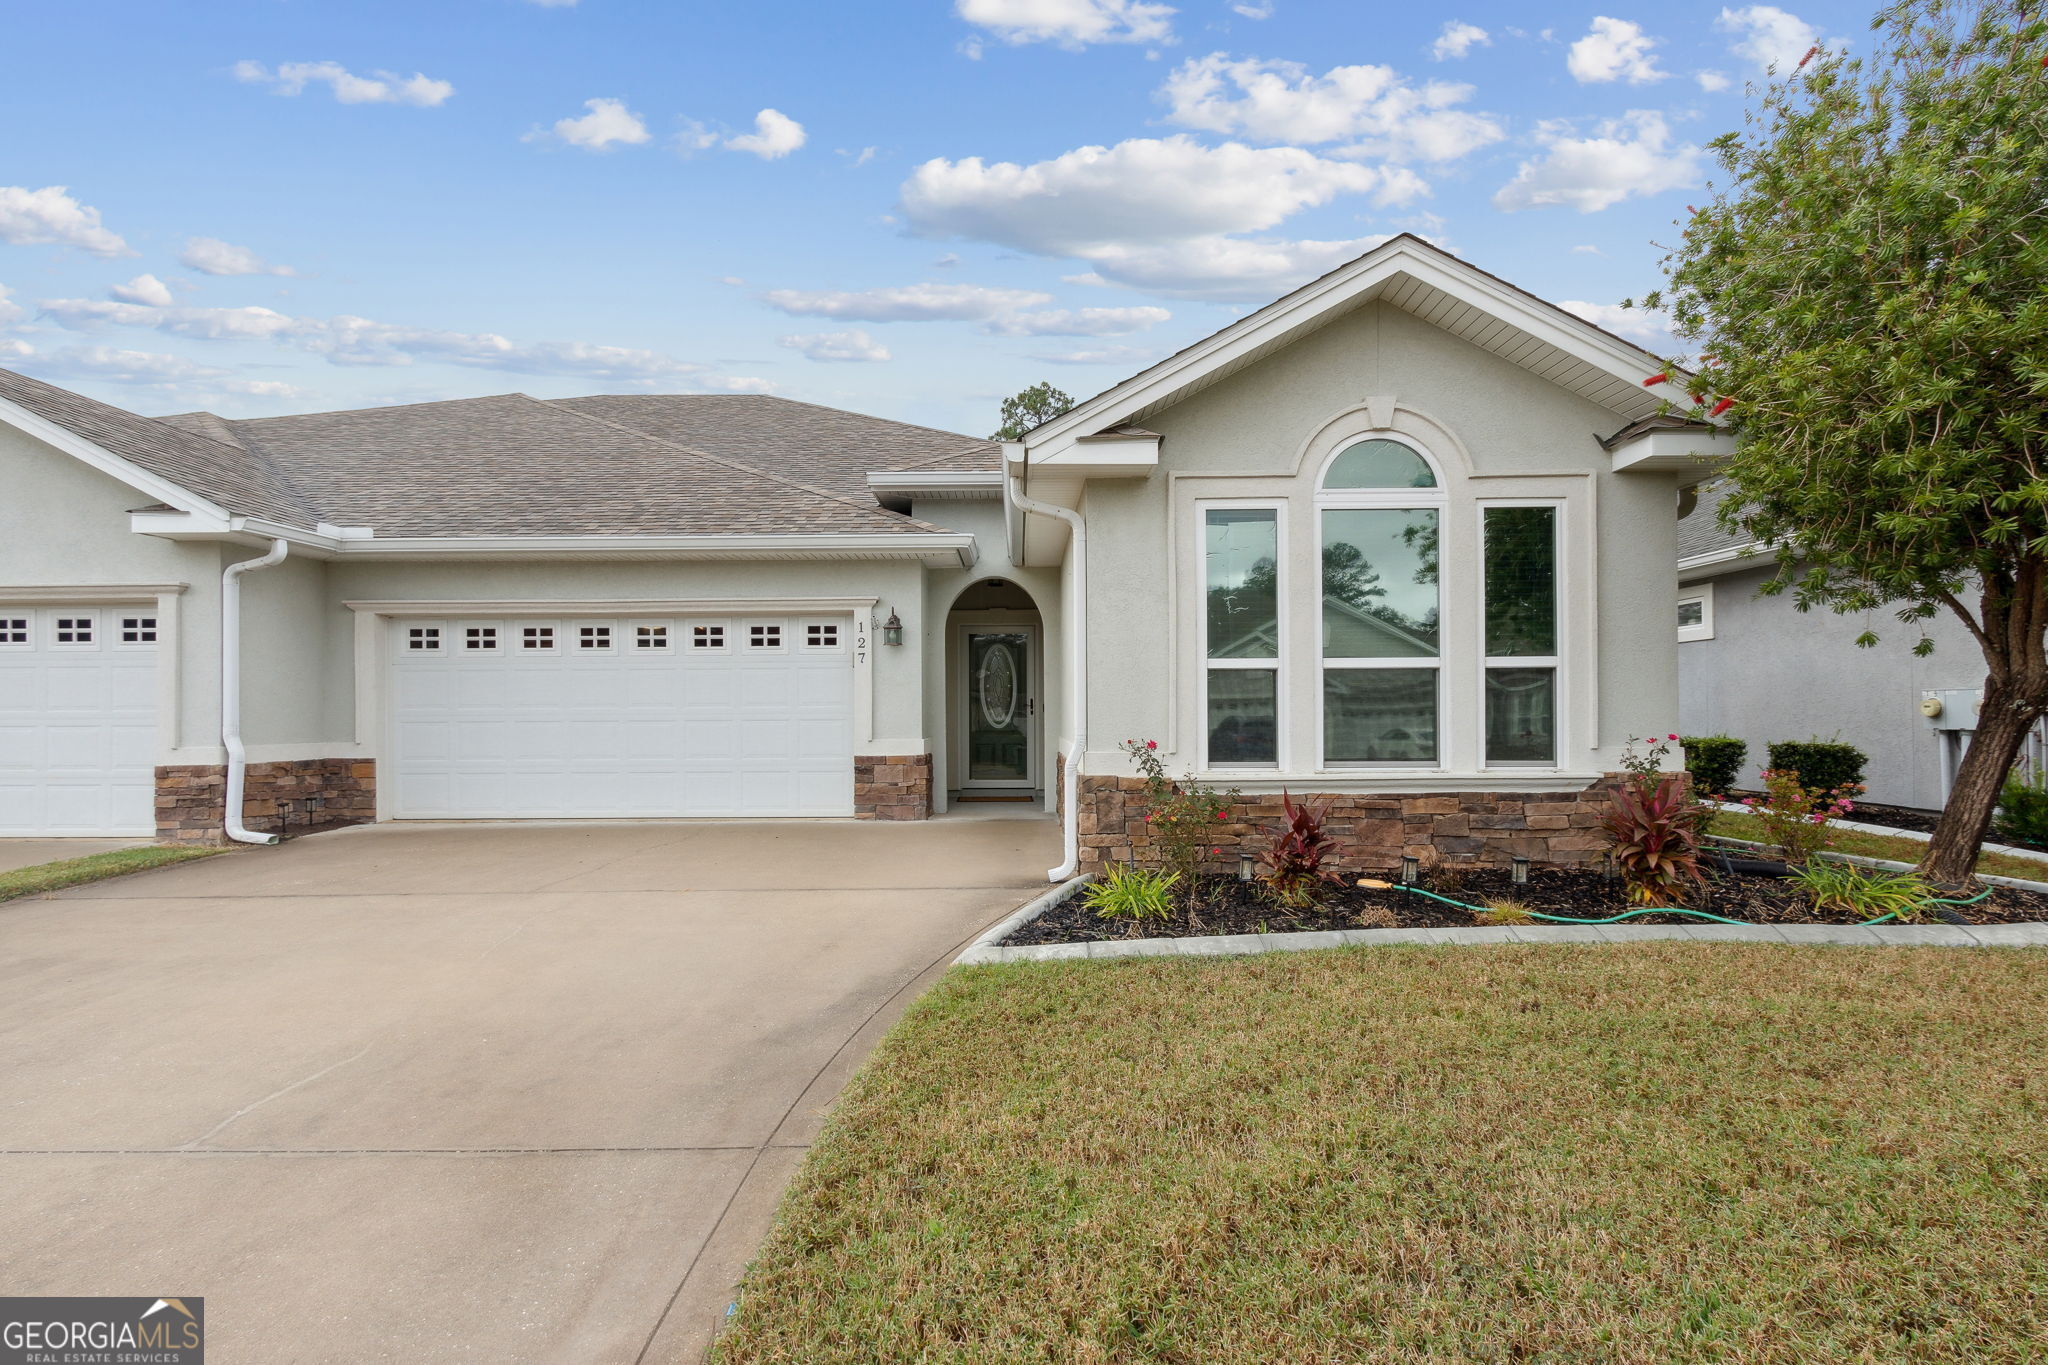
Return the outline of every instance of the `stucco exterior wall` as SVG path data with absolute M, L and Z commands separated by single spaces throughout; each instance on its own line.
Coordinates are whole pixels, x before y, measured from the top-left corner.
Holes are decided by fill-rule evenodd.
M 1675 474 L 1617 474 L 1593 435 L 1615 430 L 1621 418 L 1393 307 L 1368 303 L 1293 345 L 1142 420 L 1163 435 L 1162 467 L 1145 479 L 1091 481 L 1084 506 L 1089 524 L 1090 743 L 1085 772 L 1128 772 L 1116 745 L 1122 739 L 1157 737 L 1171 766 L 1192 767 L 1200 740 L 1200 642 L 1191 614 L 1201 571 L 1193 499 L 1271 495 L 1287 479 L 1297 510 L 1312 495 L 1319 435 L 1362 406 L 1439 434 L 1431 444 L 1457 448 L 1447 467 L 1469 458 L 1469 479 L 1454 472 L 1444 534 L 1446 632 L 1476 629 L 1476 601 L 1462 606 L 1447 587 L 1450 575 L 1476 576 L 1477 513 L 1469 498 L 1566 495 L 1564 611 L 1583 633 L 1585 665 L 1568 672 L 1559 706 L 1573 707 L 1558 770 L 1594 779 L 1616 768 L 1629 735 L 1669 732 L 1677 723 L 1677 659 L 1672 632 Z M 1446 785 L 1470 787 L 1481 711 L 1479 680 L 1446 667 Z M 1293 649 L 1284 682 L 1297 729 L 1309 727 L 1320 700 L 1311 649 Z M 1393 782 L 1415 791 L 1416 780 L 1350 769 L 1316 789 L 1343 790 Z M 1302 594 L 1298 575 L 1289 593 L 1299 632 L 1316 632 L 1314 593 Z M 1320 761 L 1306 740 L 1276 780 L 1309 775 Z M 1312 520 L 1295 511 L 1296 538 L 1314 535 Z
M 1769 743 L 1818 737 L 1851 743 L 1868 754 L 1866 778 L 1871 800 L 1929 808 L 1941 806 L 1939 742 L 1917 707 L 1925 690 L 1981 687 L 1985 670 L 1981 654 L 1963 626 L 1946 612 L 1925 624 L 1937 647 L 1931 656 L 1916 659 L 1911 650 L 1920 633 L 1885 614 L 1840 616 L 1822 610 L 1800 613 L 1788 597 L 1760 598 L 1756 591 L 1771 570 L 1759 568 L 1714 578 L 1714 639 L 1679 642 L 1681 721 L 1684 734 L 1729 734 L 1749 743 L 1749 762 L 1743 780 L 1753 784 Z M 1867 626 L 1881 637 L 1877 647 L 1860 650 L 1853 641 Z

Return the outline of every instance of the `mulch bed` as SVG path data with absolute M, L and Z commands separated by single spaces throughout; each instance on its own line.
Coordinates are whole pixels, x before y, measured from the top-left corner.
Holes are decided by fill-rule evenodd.
M 1172 918 L 1132 925 L 1099 917 L 1077 895 L 1009 935 L 1003 944 L 1014 946 L 1143 938 L 1357 929 L 1363 927 L 1469 927 L 1488 922 L 1468 911 L 1398 889 L 1331 885 L 1319 906 L 1301 911 L 1285 905 L 1261 883 L 1211 875 L 1198 882 L 1193 904 Z M 1541 865 L 1530 869 L 1528 884 L 1516 887 L 1507 868 L 1440 869 L 1423 876 L 1421 888 L 1471 904 L 1510 900 L 1529 910 L 1590 921 L 1632 910 L 1620 885 L 1606 881 L 1598 870 Z M 1845 912 L 1816 910 L 1794 884 L 1777 877 L 1711 874 L 1689 902 L 1691 908 L 1743 922 L 1786 924 L 1855 924 L 1865 917 Z M 1954 923 L 1985 924 L 2048 921 L 2048 894 L 2001 887 L 1973 906 L 1940 907 L 1936 919 Z M 1624 922 L 1631 925 L 1712 923 L 1687 916 L 1651 913 Z M 1391 926 L 1380 912 L 1392 912 Z

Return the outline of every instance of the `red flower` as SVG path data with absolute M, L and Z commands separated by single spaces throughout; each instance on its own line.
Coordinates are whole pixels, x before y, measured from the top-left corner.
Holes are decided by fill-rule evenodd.
M 1717 417 L 1734 405 L 1735 400 L 1731 398 L 1722 398 L 1709 413 L 1709 417 Z
M 1819 44 L 1809 48 L 1800 61 L 1796 69 L 1803 69 L 1820 50 Z
M 1642 384 L 1646 387 L 1650 387 L 1660 383 L 1665 382 L 1668 378 L 1668 372 L 1660 372 L 1645 379 Z
M 1668 735 L 1668 739 L 1671 741 L 1676 741 L 1680 739 L 1680 735 L 1673 733 Z
M 1156 741 L 1148 740 L 1146 746 L 1148 750 L 1156 750 L 1157 746 Z

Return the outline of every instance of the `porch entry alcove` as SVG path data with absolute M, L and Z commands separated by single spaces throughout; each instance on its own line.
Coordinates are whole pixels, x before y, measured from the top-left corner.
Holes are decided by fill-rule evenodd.
M 968 805 L 1038 803 L 1043 789 L 1043 636 L 1041 616 L 1027 592 L 1007 579 L 985 579 L 965 589 L 955 601 L 947 617 L 947 720 L 950 742 L 947 781 L 951 803 Z

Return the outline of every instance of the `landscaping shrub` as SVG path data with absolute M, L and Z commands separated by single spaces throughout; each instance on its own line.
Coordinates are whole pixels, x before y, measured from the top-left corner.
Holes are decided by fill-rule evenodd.
M 1103 879 L 1087 886 L 1083 893 L 1084 904 L 1104 918 L 1140 922 L 1166 919 L 1171 912 L 1174 887 L 1181 881 L 1177 873 L 1112 865 Z
M 1176 882 L 1191 894 L 1205 855 L 1221 852 L 1215 846 L 1219 825 L 1228 821 L 1230 806 L 1240 798 L 1236 788 L 1220 792 L 1186 778 L 1177 781 L 1168 777 L 1157 753 L 1157 741 L 1126 740 L 1120 747 L 1135 760 L 1146 784 L 1146 821 L 1160 846 L 1162 863 L 1176 875 Z
M 1724 796 L 1734 788 L 1747 754 L 1746 741 L 1725 735 L 1683 737 L 1679 740 L 1687 768 L 1692 774 L 1694 791 L 1701 796 Z
M 1687 774 L 1662 771 L 1677 734 L 1657 741 L 1630 738 L 1622 758 L 1623 778 L 1612 794 L 1612 806 L 1602 822 L 1611 843 L 1612 856 L 1633 904 L 1644 906 L 1674 906 L 1686 889 L 1703 881 L 1697 859 L 1699 835 L 1709 811 L 1689 794 Z M 1640 755 L 1635 748 L 1638 742 L 1646 746 Z
M 1814 739 L 1804 742 L 1779 742 L 1768 745 L 1768 763 L 1771 770 L 1781 773 L 1796 773 L 1805 787 L 1825 792 L 1848 787 L 1861 788 L 1867 758 L 1863 752 L 1848 744 Z
M 1817 909 L 1842 908 L 1869 919 L 1891 915 L 1903 923 L 1921 919 L 1930 907 L 1931 890 L 1917 874 L 1867 870 L 1853 865 L 1814 858 L 1794 870 L 1793 877 Z
M 2010 772 L 2002 788 L 1992 827 L 1994 833 L 2004 842 L 2048 847 L 2048 770 L 2033 768 L 2023 762 Z
M 1325 860 L 1334 850 L 1335 842 L 1324 827 L 1327 805 L 1293 804 L 1290 794 L 1283 790 L 1283 807 L 1287 821 L 1261 859 L 1268 870 L 1263 880 L 1287 904 L 1301 909 L 1314 904 L 1322 887 L 1336 880 L 1334 874 L 1322 868 Z
M 1810 786 L 1799 772 L 1767 769 L 1760 774 L 1764 785 L 1764 797 L 1745 797 L 1740 804 L 1755 814 L 1763 825 L 1767 841 L 1778 848 L 1788 863 L 1803 863 L 1832 841 L 1828 821 L 1853 811 L 1853 796 L 1861 792 L 1861 787 L 1840 787 L 1825 791 Z

